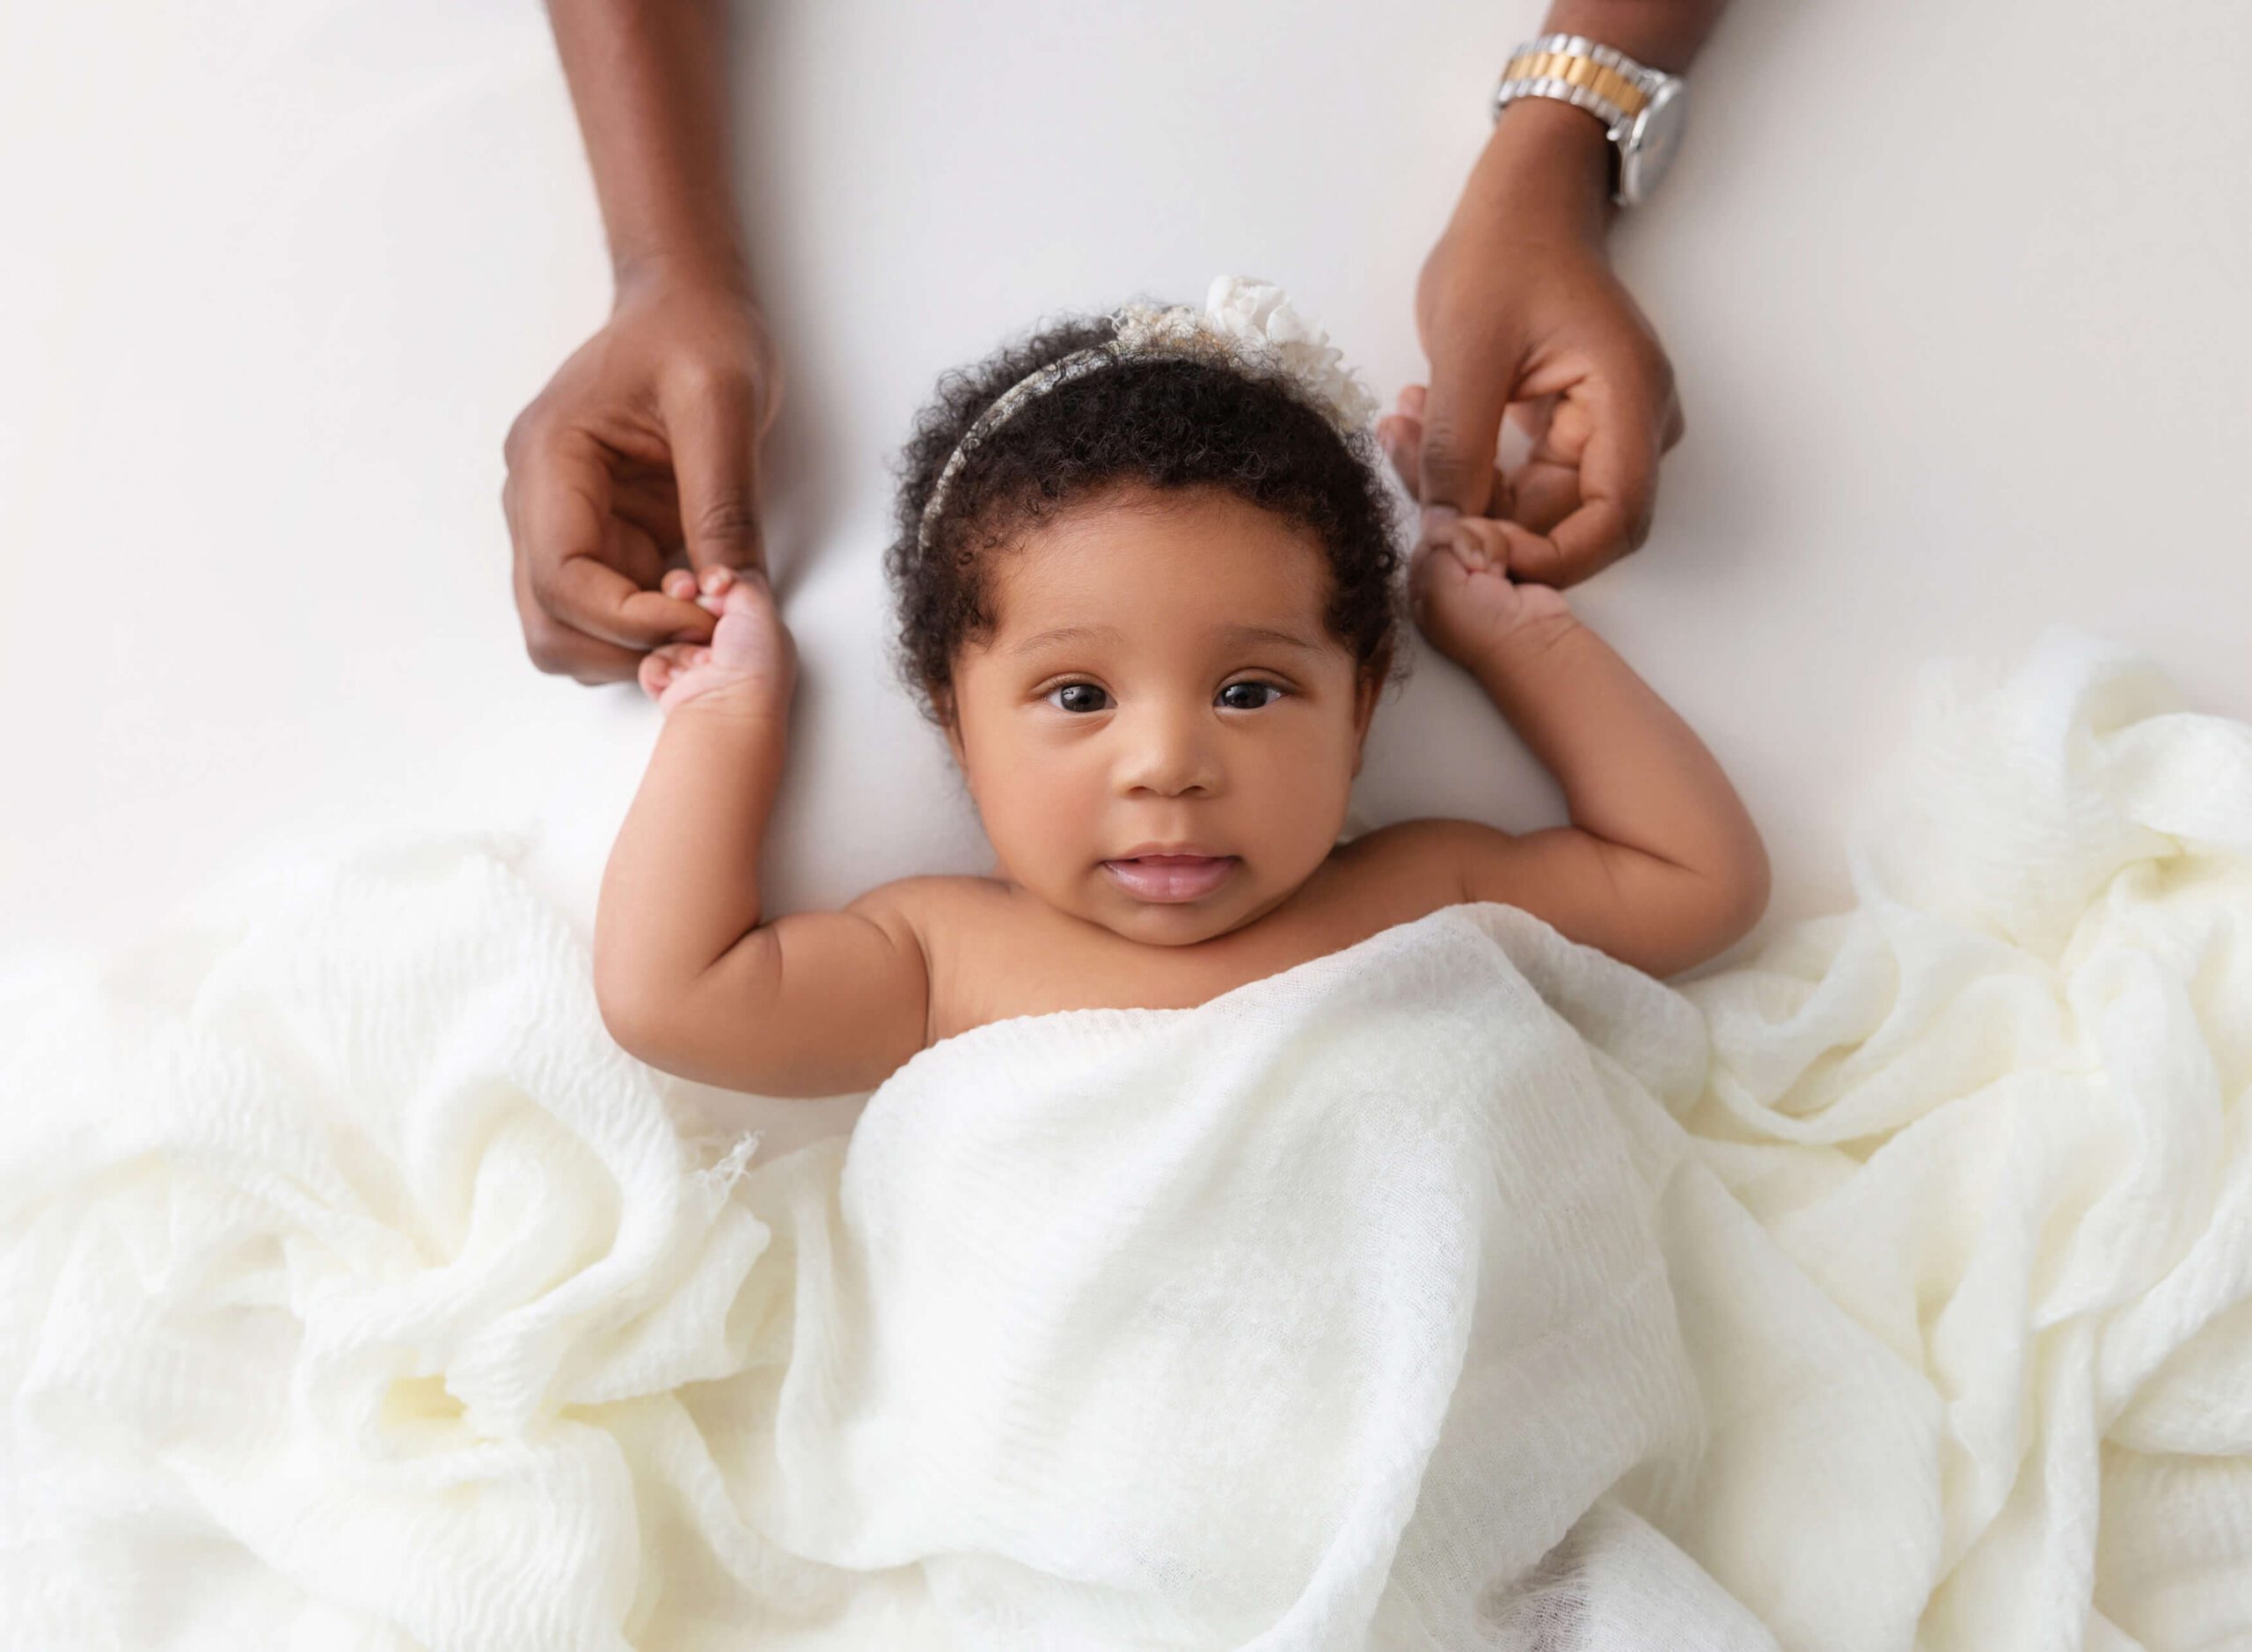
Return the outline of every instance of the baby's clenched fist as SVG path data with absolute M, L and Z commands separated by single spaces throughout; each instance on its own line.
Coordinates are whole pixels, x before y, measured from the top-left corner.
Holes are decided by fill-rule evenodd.
M 662 586 L 667 595 L 691 599 L 720 617 L 710 645 L 668 644 L 646 654 L 638 673 L 641 686 L 666 714 L 692 702 L 701 707 L 768 713 L 786 709 L 794 685 L 796 665 L 795 644 L 776 610 L 770 583 L 761 570 L 706 569 L 700 578 L 685 569 L 667 573 Z
M 1409 559 L 1408 589 L 1413 616 L 1420 630 L 1442 654 L 1469 669 L 1513 638 L 1572 620 L 1568 605 L 1560 591 L 1549 586 L 1514 581 L 1509 574 L 1513 536 L 1537 542 L 1539 537 L 1515 523 L 1489 518 L 1456 515 L 1435 526 Z

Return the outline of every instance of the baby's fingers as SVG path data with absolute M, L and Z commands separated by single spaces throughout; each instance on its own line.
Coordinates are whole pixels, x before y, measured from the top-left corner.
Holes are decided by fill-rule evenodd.
M 685 643 L 663 645 L 643 656 L 637 675 L 640 684 L 651 698 L 658 698 L 680 676 L 708 661 L 712 651 L 708 646 Z
M 700 586 L 696 600 L 708 610 L 717 615 L 727 610 L 730 592 L 741 581 L 737 571 L 723 564 L 704 568 L 697 577 Z
M 728 610 L 730 592 L 741 582 L 734 571 L 722 566 L 704 570 L 700 575 L 692 570 L 673 569 L 665 574 L 662 586 L 665 594 L 691 600 L 706 611 L 716 616 Z
M 1486 516 L 1455 516 L 1437 530 L 1436 542 L 1453 552 L 1458 560 L 1468 571 L 1488 571 L 1506 575 L 1510 567 L 1512 524 Z
M 1441 541 L 1423 543 L 1411 556 L 1408 570 L 1408 587 L 1412 613 L 1420 620 L 1433 594 L 1443 587 L 1451 588 L 1470 577 L 1473 566 L 1467 553 L 1461 551 L 1451 541 Z

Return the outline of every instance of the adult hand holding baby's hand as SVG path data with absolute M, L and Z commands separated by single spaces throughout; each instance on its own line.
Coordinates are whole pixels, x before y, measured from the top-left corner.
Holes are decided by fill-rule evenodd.
M 786 714 L 795 682 L 796 652 L 793 640 L 779 616 L 764 572 L 752 568 L 740 574 L 722 567 L 697 574 L 677 569 L 664 575 L 665 594 L 693 602 L 717 616 L 711 644 L 669 644 L 653 650 L 640 663 L 638 675 L 642 687 L 667 714 L 693 702 L 697 707 L 769 718 Z
M 1661 457 L 1685 430 L 1671 364 L 1652 327 L 1611 268 L 1604 241 L 1612 212 L 1606 172 L 1608 143 L 1600 122 L 1563 103 L 1531 98 L 1509 106 L 1467 182 L 1452 219 L 1423 264 L 1416 290 L 1415 321 L 1432 373 L 1428 391 L 1416 387 L 1378 431 L 1408 487 L 1424 506 L 1509 521 L 1527 530 L 1510 565 L 1518 577 L 1562 588 L 1579 581 L 1641 546 L 1649 530 Z M 1530 456 L 1505 477 L 1495 463 L 1504 420 L 1530 438 Z
M 510 428 L 505 448 L 508 472 L 502 497 L 515 556 L 514 591 L 528 651 L 537 668 L 589 683 L 632 678 L 650 648 L 678 641 L 706 642 L 713 636 L 713 614 L 659 584 L 666 569 L 763 568 L 757 449 L 779 406 L 779 372 L 761 320 L 743 293 L 720 281 L 655 276 L 622 289 L 611 322 L 571 356 Z
M 1515 559 L 1539 538 L 1517 524 L 1481 517 L 1459 517 L 1435 525 L 1431 537 L 1417 547 L 1408 564 L 1408 588 L 1413 616 L 1419 629 L 1442 654 L 1473 672 L 1504 652 L 1538 644 L 1576 623 L 1562 594 L 1547 585 L 1518 581 L 1511 576 Z

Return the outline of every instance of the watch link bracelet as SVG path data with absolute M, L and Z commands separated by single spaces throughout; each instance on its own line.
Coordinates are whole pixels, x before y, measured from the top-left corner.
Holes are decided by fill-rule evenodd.
M 1681 77 L 1641 65 L 1617 50 L 1576 34 L 1547 34 L 1526 42 L 1511 55 L 1495 92 L 1492 115 L 1496 121 L 1509 103 L 1522 96 L 1562 99 L 1602 120 L 1614 150 L 1612 200 L 1624 206 L 1638 205 L 1654 191 L 1675 155 L 1685 120 L 1685 84 Z

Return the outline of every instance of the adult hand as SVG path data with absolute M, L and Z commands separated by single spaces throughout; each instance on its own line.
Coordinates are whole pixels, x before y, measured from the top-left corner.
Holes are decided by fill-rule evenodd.
M 742 292 L 721 282 L 658 275 L 622 287 L 611 321 L 567 360 L 508 432 L 503 503 L 513 547 L 515 594 L 529 654 L 537 669 L 590 683 L 633 678 L 647 651 L 671 642 L 709 643 L 716 618 L 696 602 L 660 588 L 667 568 L 764 568 L 757 449 L 779 406 L 779 369 L 761 318 Z
M 1451 512 L 1510 521 L 1528 531 L 1512 537 L 1511 576 L 1561 588 L 1575 583 L 1641 546 L 1649 529 L 1660 458 L 1685 430 L 1670 362 L 1650 325 L 1610 269 L 1603 238 L 1608 222 L 1606 141 L 1598 122 L 1569 106 L 1526 99 L 1506 111 L 1448 226 L 1422 267 L 1415 299 L 1419 336 L 1432 368 L 1429 389 L 1380 424 L 1378 435 L 1434 525 Z M 1531 440 L 1529 457 L 1504 474 L 1495 461 L 1504 415 Z

